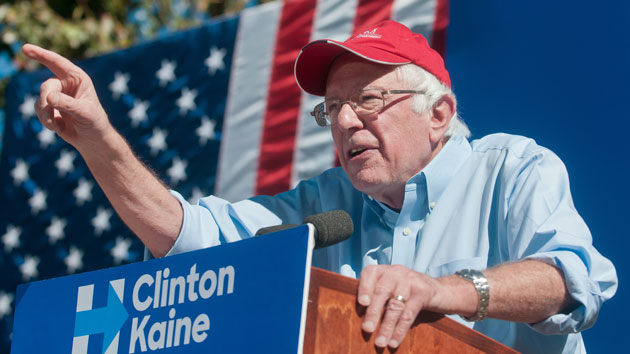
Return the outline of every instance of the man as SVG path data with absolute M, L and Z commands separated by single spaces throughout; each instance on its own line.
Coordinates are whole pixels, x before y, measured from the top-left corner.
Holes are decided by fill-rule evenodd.
M 309 93 L 325 97 L 312 113 L 319 125 L 330 126 L 341 165 L 276 196 L 259 196 L 233 204 L 212 196 L 201 199 L 198 205 L 190 205 L 178 193 L 170 191 L 136 158 L 122 137 L 114 130 L 99 102 L 89 77 L 77 67 L 57 54 L 26 44 L 23 53 L 49 67 L 57 76 L 43 83 L 36 107 L 39 120 L 78 150 L 120 216 L 155 256 L 163 256 L 251 237 L 259 228 L 282 223 L 299 223 L 307 215 L 340 208 L 351 214 L 356 229 L 351 239 L 313 253 L 313 264 L 352 277 L 360 276 L 358 302 L 367 308 L 362 330 L 375 333 L 377 347 L 398 347 L 420 310 L 459 315 L 473 322 L 474 328 L 522 352 L 584 352 L 583 340 L 578 332 L 593 325 L 602 302 L 614 295 L 617 279 L 613 265 L 593 248 L 590 232 L 573 207 L 565 168 L 556 156 L 527 138 L 498 134 L 468 143 L 468 130 L 456 115 L 456 102 L 442 58 L 428 46 L 425 39 L 395 22 L 387 21 L 356 33 L 345 42 L 315 41 L 304 48 L 296 60 L 295 71 L 298 84 Z

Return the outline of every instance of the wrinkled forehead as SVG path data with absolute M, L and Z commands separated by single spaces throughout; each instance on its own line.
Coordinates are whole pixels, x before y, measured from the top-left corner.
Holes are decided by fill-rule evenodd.
M 366 88 L 374 88 L 387 89 L 394 88 L 399 80 L 394 71 L 397 66 L 391 65 L 378 64 L 360 58 L 348 52 L 336 59 L 332 64 L 326 80 L 326 97 L 337 96 L 360 91 Z

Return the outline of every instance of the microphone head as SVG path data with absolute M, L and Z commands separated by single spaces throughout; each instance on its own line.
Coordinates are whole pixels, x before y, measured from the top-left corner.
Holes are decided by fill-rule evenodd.
M 329 246 L 348 239 L 353 233 L 353 223 L 349 214 L 343 210 L 334 210 L 309 216 L 304 219 L 304 223 L 311 223 L 315 228 L 315 247 L 316 249 Z

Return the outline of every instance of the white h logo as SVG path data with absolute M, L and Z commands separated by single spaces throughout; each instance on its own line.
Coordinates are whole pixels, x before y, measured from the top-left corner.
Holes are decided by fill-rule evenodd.
M 103 349 L 102 354 L 117 354 L 120 328 L 127 318 L 128 314 L 122 305 L 125 279 L 118 279 L 109 282 L 107 305 L 101 308 L 93 309 L 93 300 L 94 284 L 79 287 L 78 289 L 74 336 L 72 348 L 72 354 L 87 354 L 89 337 L 91 334 L 104 333 Z

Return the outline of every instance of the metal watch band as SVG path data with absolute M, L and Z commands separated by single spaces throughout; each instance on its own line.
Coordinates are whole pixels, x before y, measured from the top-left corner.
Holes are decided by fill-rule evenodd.
M 489 293 L 489 287 L 487 279 L 483 273 L 477 270 L 469 269 L 463 269 L 456 272 L 455 274 L 473 283 L 478 295 L 478 303 L 476 312 L 472 317 L 460 316 L 469 322 L 475 322 L 483 320 L 487 314 L 490 294 Z

